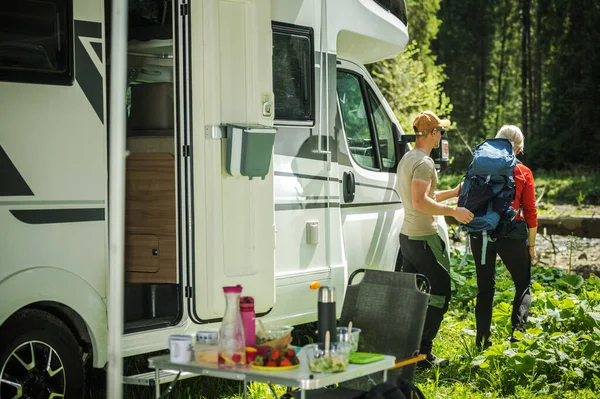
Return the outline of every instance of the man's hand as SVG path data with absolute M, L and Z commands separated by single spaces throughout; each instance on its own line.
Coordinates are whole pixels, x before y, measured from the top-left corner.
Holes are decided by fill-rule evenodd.
M 462 182 L 460 183 L 456 186 L 454 190 L 456 195 L 454 196 L 458 197 L 460 194 L 462 187 L 463 183 Z
M 536 261 L 536 251 L 535 246 L 529 246 L 529 253 L 531 260 L 531 264 L 533 265 Z
M 466 208 L 462 207 L 458 207 L 453 210 L 452 216 L 453 216 L 459 223 L 466 224 L 470 222 L 473 218 L 474 217 L 473 213 Z

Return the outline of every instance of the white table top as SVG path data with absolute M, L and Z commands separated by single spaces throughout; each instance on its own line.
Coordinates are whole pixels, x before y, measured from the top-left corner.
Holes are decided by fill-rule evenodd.
M 286 386 L 309 390 L 317 389 L 389 369 L 395 364 L 395 357 L 386 355 L 383 360 L 367 364 L 350 364 L 345 371 L 334 373 L 314 373 L 309 370 L 307 358 L 302 349 L 297 355 L 301 365 L 297 369 L 286 371 L 262 371 L 248 367 L 237 369 L 220 369 L 216 363 L 197 362 L 193 361 L 184 364 L 170 363 L 170 355 L 165 355 L 149 358 L 149 367 L 153 369 L 166 370 L 180 370 L 200 375 L 241 381 L 245 380 Z

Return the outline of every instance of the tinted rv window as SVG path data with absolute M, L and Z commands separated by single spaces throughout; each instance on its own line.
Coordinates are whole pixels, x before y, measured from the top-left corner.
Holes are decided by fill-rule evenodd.
M 69 0 L 23 0 L 13 1 L 5 0 L 0 3 L 0 80 L 61 84 L 72 84 L 71 63 L 71 56 L 72 50 L 70 11 L 71 5 Z
M 312 29 L 293 25 L 277 23 L 273 25 L 273 87 L 275 98 L 275 119 L 285 121 L 313 122 L 314 118 L 314 69 Z
M 357 76 L 347 72 L 342 71 L 338 71 L 337 78 L 337 85 L 338 95 L 344 129 L 349 150 L 354 160 L 361 166 L 373 169 L 377 167 L 370 127 L 366 107 L 364 101 L 360 80 Z
M 396 166 L 396 156 L 394 136 L 392 123 L 384 107 L 379 101 L 374 93 L 369 88 L 369 96 L 375 128 L 377 133 L 378 143 L 380 151 L 381 161 L 383 170 L 389 171 L 394 169 Z
M 407 13 L 406 4 L 405 0 L 375 0 L 375 2 L 398 18 L 402 23 L 407 24 Z

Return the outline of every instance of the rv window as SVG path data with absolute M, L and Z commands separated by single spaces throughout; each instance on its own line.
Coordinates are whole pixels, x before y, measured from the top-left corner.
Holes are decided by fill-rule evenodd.
M 359 78 L 351 73 L 342 71 L 338 71 L 337 78 L 337 87 L 342 119 L 349 150 L 354 160 L 361 166 L 373 169 L 378 168 L 375 157 L 376 153 L 373 148 L 373 142 L 370 127 Z
M 375 0 L 375 2 L 398 18 L 402 23 L 407 24 L 407 9 L 405 0 Z
M 291 25 L 278 23 L 273 25 L 273 54 L 272 58 L 273 68 L 273 87 L 275 98 L 275 119 L 283 121 L 313 122 L 314 118 L 314 77 L 313 42 L 312 29 Z
M 71 0 L 20 0 L 18 1 L 1 1 L 0 6 L 0 80 L 55 84 L 72 84 L 71 62 L 72 46 L 71 21 Z
M 369 97 L 378 140 L 383 170 L 386 171 L 395 170 L 397 157 L 396 156 L 393 129 L 393 125 L 384 107 L 379 101 L 374 93 L 369 88 Z

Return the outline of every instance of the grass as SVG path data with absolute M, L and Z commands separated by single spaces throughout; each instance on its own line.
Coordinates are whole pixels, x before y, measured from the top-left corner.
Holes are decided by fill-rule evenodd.
M 461 254 L 456 250 L 452 255 L 452 272 L 453 298 L 434 346 L 435 354 L 452 360 L 448 367 L 418 372 L 414 380 L 428 399 L 486 399 L 491 398 L 538 399 L 588 399 L 597 398 L 600 387 L 600 279 L 594 276 L 587 279 L 575 274 L 568 274 L 556 268 L 533 267 L 533 298 L 527 332 L 518 344 L 509 342 L 511 305 L 514 291 L 510 277 L 503 265 L 498 262 L 492 333 L 493 346 L 481 353 L 474 347 L 475 333 L 474 306 L 476 291 L 476 273 L 472 256 L 468 256 L 465 263 L 460 264 Z M 240 383 L 220 379 L 199 377 L 179 382 L 169 398 L 185 399 L 242 398 L 242 387 Z M 302 346 L 314 339 L 314 323 L 295 329 L 294 341 Z M 148 387 L 127 387 L 124 391 L 124 398 L 153 399 L 153 389 Z M 253 383 L 249 385 L 249 399 L 272 398 L 268 385 Z M 90 382 L 94 393 L 90 398 L 106 398 L 103 386 L 104 371 L 95 371 L 95 377 Z M 146 356 L 139 356 L 126 360 L 126 373 L 145 372 Z M 285 387 L 276 387 L 278 397 L 285 393 Z

